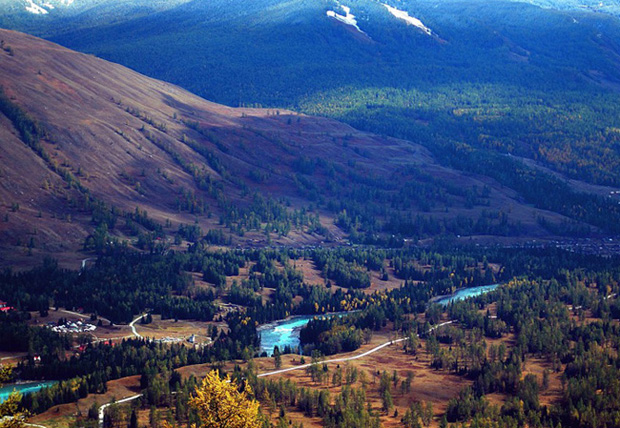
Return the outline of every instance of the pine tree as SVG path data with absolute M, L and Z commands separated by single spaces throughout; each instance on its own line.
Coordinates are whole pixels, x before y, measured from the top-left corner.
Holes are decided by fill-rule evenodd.
M 278 346 L 275 346 L 273 355 L 274 357 L 274 364 L 276 369 L 280 369 L 282 364 L 282 361 L 280 352 Z
M 130 418 L 130 420 L 128 428 L 138 428 L 137 414 L 136 413 L 135 409 L 133 409 Z

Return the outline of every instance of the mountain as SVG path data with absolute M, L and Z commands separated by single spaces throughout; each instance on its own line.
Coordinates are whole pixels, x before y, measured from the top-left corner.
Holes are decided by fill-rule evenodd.
M 620 73 L 620 24 L 617 18 L 563 2 L 530 3 L 516 1 L 446 0 L 441 2 L 356 0 L 346 1 L 258 0 L 251 2 L 213 0 L 183 2 L 145 15 L 125 14 L 100 15 L 86 12 L 66 19 L 28 15 L 21 25 L 60 44 L 122 64 L 150 76 L 172 82 L 213 101 L 229 105 L 280 108 L 337 119 L 361 130 L 417 142 L 425 147 L 442 166 L 467 173 L 487 176 L 516 192 L 524 202 L 616 233 L 617 190 L 620 186 L 620 135 L 618 128 Z M 595 191 L 606 199 L 595 201 L 576 198 L 565 184 L 567 180 L 603 187 Z M 0 15 L 0 24 L 13 28 L 6 15 Z M 104 2 L 112 10 L 122 6 Z
M 462 166 L 462 152 L 455 160 L 442 158 L 463 146 L 486 153 L 508 154 L 534 161 L 536 165 L 591 184 L 620 187 L 620 161 L 617 128 L 620 80 L 620 20 L 568 2 L 473 1 L 447 0 L 441 2 L 356 0 L 341 2 L 333 0 L 258 0 L 249 2 L 222 0 L 199 1 L 193 0 L 141 13 L 126 13 L 124 6 L 146 11 L 142 2 L 101 2 L 109 14 L 94 13 L 95 9 L 68 17 L 28 15 L 17 23 L 6 14 L 0 14 L 0 25 L 41 35 L 62 45 L 116 62 L 152 77 L 175 83 L 207 99 L 228 105 L 286 108 L 305 113 L 330 117 L 364 130 L 420 142 L 446 165 L 488 175 L 470 158 L 472 167 Z M 503 182 L 521 193 L 515 182 Z
M 602 2 L 595 0 L 514 0 L 536 5 L 544 8 L 548 8 L 560 10 L 589 11 L 608 14 L 616 16 L 620 16 L 620 3 L 616 0 L 610 0 Z
M 139 0 L 35 0 L 0 0 L 0 9 L 5 15 L 10 14 L 17 15 L 21 13 L 28 13 L 34 15 L 49 15 L 49 19 L 65 16 L 70 16 L 85 13 L 89 13 L 94 14 L 103 11 L 110 11 L 114 10 L 118 13 L 129 10 L 138 10 L 143 7 L 146 13 L 173 7 L 189 0 L 153 0 L 151 1 Z
M 22 1 L 3 2 L 6 3 L 5 7 L 11 6 L 14 11 L 22 11 L 37 15 L 46 15 L 58 8 L 64 9 L 72 5 L 75 0 L 51 0 L 47 1 L 33 0 L 20 0 Z
M 17 29 L 38 34 L 55 33 L 60 29 L 73 29 L 97 26 L 103 23 L 109 25 L 140 17 L 177 6 L 189 0 L 49 0 L 0 0 L 0 13 L 3 28 L 10 28 Z
M 384 242 L 392 236 L 414 240 L 446 234 L 489 235 L 518 238 L 549 236 L 547 224 L 569 223 L 568 218 L 527 205 L 517 193 L 489 178 L 441 166 L 428 150 L 417 143 L 361 132 L 337 121 L 273 109 L 231 108 L 209 102 L 173 85 L 148 78 L 124 67 L 23 34 L 2 30 L 0 63 L 2 156 L 0 196 L 5 203 L 0 224 L 3 260 L 50 254 L 75 260 L 75 250 L 100 246 L 110 239 L 121 239 L 146 250 L 179 237 L 193 241 L 208 233 L 209 242 L 227 244 L 266 245 L 271 242 L 288 245 L 314 244 L 323 241 L 341 242 L 348 237 L 357 242 Z

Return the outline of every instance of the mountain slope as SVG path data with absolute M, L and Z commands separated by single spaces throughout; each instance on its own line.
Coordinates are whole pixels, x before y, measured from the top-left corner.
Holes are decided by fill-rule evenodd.
M 353 236 L 355 240 L 382 239 L 391 235 L 416 239 L 446 234 L 516 236 L 543 236 L 549 233 L 539 225 L 541 217 L 558 224 L 563 217 L 525 205 L 516 193 L 487 178 L 462 173 L 439 165 L 428 151 L 415 143 L 363 133 L 336 121 L 275 110 L 231 108 L 208 102 L 175 86 L 142 76 L 124 67 L 69 50 L 34 37 L 2 30 L 3 49 L 0 64 L 0 84 L 5 91 L 2 97 L 3 177 L 0 193 L 4 204 L 0 226 L 4 254 L 13 257 L 30 252 L 41 255 L 65 249 L 74 252 L 86 242 L 88 249 L 116 236 L 148 250 L 176 235 L 194 240 L 208 230 L 224 230 L 223 235 L 211 235 L 212 242 L 264 245 L 271 241 L 297 245 Z
M 599 13 L 605 13 L 617 16 L 620 16 L 620 3 L 616 0 L 610 0 L 603 2 L 595 0 L 513 0 L 515 1 L 534 4 L 544 8 L 549 8 L 561 10 L 591 11 Z
M 92 53 L 157 78 L 172 82 L 208 99 L 229 105 L 285 107 L 313 115 L 329 116 L 360 129 L 406 139 L 415 139 L 441 158 L 445 152 L 463 144 L 486 153 L 506 153 L 526 158 L 571 178 L 602 185 L 620 186 L 620 161 L 616 121 L 619 110 L 620 21 L 616 17 L 591 11 L 565 2 L 535 2 L 549 9 L 518 1 L 447 0 L 442 2 L 357 0 L 258 0 L 250 2 L 222 0 L 193 1 L 153 9 L 151 13 L 123 13 L 125 6 L 145 7 L 142 1 L 115 3 L 102 1 L 99 6 L 108 8 L 112 15 L 94 13 L 94 9 L 69 17 L 30 15 L 18 22 L 0 13 L 0 25 L 28 31 L 80 51 Z
M 0 19 L 4 28 L 11 28 L 41 34 L 49 32 L 55 33 L 58 28 L 72 29 L 95 26 L 104 23 L 108 25 L 143 16 L 156 12 L 172 8 L 190 0 L 52 0 L 0 0 Z

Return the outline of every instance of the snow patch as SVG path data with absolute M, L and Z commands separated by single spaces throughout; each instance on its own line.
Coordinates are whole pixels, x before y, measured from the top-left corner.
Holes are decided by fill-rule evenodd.
M 418 19 L 409 15 L 408 12 L 397 9 L 386 4 L 383 4 L 392 15 L 397 18 L 405 21 L 407 24 L 412 25 L 418 28 L 428 35 L 432 35 L 432 31 L 427 27 Z
M 341 9 L 345 12 L 345 15 L 338 14 L 334 11 L 327 11 L 326 13 L 328 17 L 331 17 L 347 25 L 353 26 L 356 30 L 363 34 L 367 34 L 361 30 L 358 25 L 355 15 L 351 14 L 351 10 L 348 6 L 340 5 Z
M 25 4 L 25 10 L 31 13 L 40 15 L 44 15 L 49 13 L 49 11 L 54 9 L 58 7 L 67 7 L 72 5 L 75 0 L 47 0 L 43 1 L 39 0 L 22 0 Z
M 33 0 L 26 0 L 27 5 L 26 6 L 26 11 L 31 12 L 29 13 L 44 15 L 50 13 L 46 9 L 36 4 L 35 4 Z

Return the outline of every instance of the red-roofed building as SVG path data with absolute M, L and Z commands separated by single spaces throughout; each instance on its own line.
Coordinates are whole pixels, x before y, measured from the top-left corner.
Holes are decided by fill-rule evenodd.
M 7 312 L 13 310 L 13 308 L 9 306 L 8 306 L 7 302 L 0 300 L 0 312 Z

